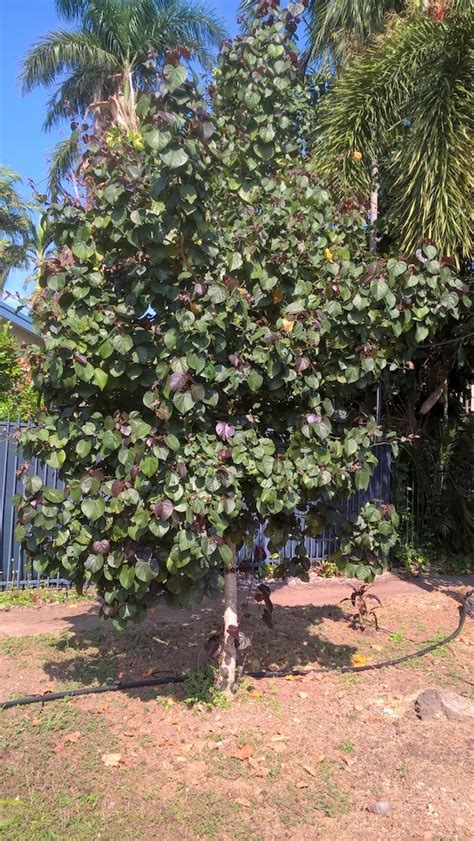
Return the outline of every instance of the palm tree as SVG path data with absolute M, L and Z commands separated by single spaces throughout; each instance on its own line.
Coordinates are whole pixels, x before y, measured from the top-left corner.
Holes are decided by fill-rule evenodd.
M 421 237 L 432 239 L 442 254 L 458 260 L 472 258 L 472 191 L 473 67 L 472 32 L 474 16 L 469 0 L 454 0 L 450 4 L 431 3 L 424 10 L 393 18 L 386 31 L 376 38 L 360 56 L 351 61 L 329 95 L 323 98 L 315 130 L 316 148 L 322 167 L 329 175 L 337 173 L 344 184 L 367 193 L 372 179 L 372 161 L 379 161 L 385 223 L 397 245 L 406 252 L 414 251 Z
M 49 100 L 44 126 L 45 130 L 50 130 L 63 120 L 78 117 L 81 122 L 93 104 L 118 96 L 133 102 L 136 91 L 155 89 L 158 70 L 169 49 L 184 47 L 203 65 L 209 65 L 212 49 L 225 37 L 225 28 L 212 9 L 204 3 L 187 0 L 56 0 L 57 14 L 65 20 L 78 26 L 73 30 L 59 30 L 46 34 L 30 49 L 22 64 L 20 76 L 24 94 L 39 86 L 47 88 L 58 82 L 57 88 Z M 52 183 L 57 183 L 77 157 L 80 147 L 80 132 L 73 122 L 73 135 L 59 145 L 52 160 Z
M 0 291 L 3 290 L 10 269 L 27 267 L 29 260 L 29 249 L 33 234 L 33 227 L 30 212 L 31 208 L 20 196 L 17 190 L 17 185 L 21 184 L 21 176 L 4 166 L 0 166 Z

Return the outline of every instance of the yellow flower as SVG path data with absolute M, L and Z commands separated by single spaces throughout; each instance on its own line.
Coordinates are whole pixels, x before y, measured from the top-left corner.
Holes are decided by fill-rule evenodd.
M 282 322 L 282 326 L 284 331 L 288 333 L 291 333 L 294 327 L 295 321 L 290 319 L 283 319 Z
M 360 151 L 356 150 L 354 150 L 352 156 L 355 161 L 359 161 L 362 160 L 363 155 L 362 154 Z
M 273 301 L 274 305 L 282 301 L 283 297 L 283 296 L 281 292 L 278 288 L 273 288 L 271 291 Z
M 247 294 L 247 290 L 243 287 L 239 287 L 238 290 L 241 296 L 243 297 Z
M 333 260 L 333 255 L 332 251 L 328 248 L 326 248 L 324 253 L 325 255 L 326 260 L 331 263 L 335 260 Z

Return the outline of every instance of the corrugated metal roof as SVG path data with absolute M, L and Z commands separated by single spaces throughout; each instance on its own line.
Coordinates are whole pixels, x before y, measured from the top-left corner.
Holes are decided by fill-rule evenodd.
M 35 336 L 35 332 L 32 321 L 27 315 L 17 311 L 3 301 L 0 301 L 0 317 L 13 324 L 29 332 Z

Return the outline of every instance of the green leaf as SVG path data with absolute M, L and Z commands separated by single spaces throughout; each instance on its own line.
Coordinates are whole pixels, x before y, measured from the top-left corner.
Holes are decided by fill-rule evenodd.
M 80 458 L 86 458 L 89 454 L 92 448 L 92 443 L 88 440 L 84 439 L 77 442 L 75 448 L 76 452 Z
M 126 334 L 121 335 L 117 335 L 113 337 L 112 342 L 113 347 L 121 354 L 124 355 L 128 353 L 132 349 L 134 344 L 133 340 L 131 336 Z
M 94 522 L 100 518 L 104 514 L 105 510 L 105 505 L 104 500 L 100 497 L 92 499 L 86 499 L 82 500 L 81 505 L 81 509 L 85 516 L 90 520 Z
M 43 480 L 39 476 L 33 475 L 35 476 L 27 476 L 24 480 L 24 486 L 25 492 L 27 496 L 33 496 L 41 490 L 43 486 Z
M 166 148 L 171 141 L 171 134 L 166 131 L 161 131 L 155 128 L 141 132 L 145 142 L 145 143 L 155 151 L 161 152 L 162 150 Z
M 360 470 L 355 473 L 355 483 L 357 490 L 367 490 L 370 482 L 371 476 L 371 470 L 366 466 Z
M 93 242 L 88 244 L 82 241 L 79 241 L 72 244 L 72 251 L 75 256 L 82 262 L 86 262 L 95 252 L 95 246 Z
M 189 158 L 185 150 L 179 147 L 172 148 L 168 152 L 161 154 L 161 159 L 169 168 L 174 169 L 179 168 L 183 166 L 188 162 Z
M 182 65 L 175 66 L 167 64 L 164 68 L 163 73 L 166 80 L 166 86 L 169 92 L 173 93 L 178 87 L 182 86 L 187 79 L 188 75 L 187 68 Z
M 120 571 L 119 578 L 120 584 L 126 589 L 130 589 L 133 585 L 135 578 L 135 570 L 133 566 L 127 565 L 123 565 Z
M 344 442 L 344 450 L 347 456 L 350 457 L 354 455 L 358 450 L 358 445 L 356 441 L 352 438 L 346 438 Z
M 158 470 L 159 464 L 158 459 L 154 456 L 146 456 L 141 460 L 139 465 L 141 472 L 148 477 L 154 476 Z
M 85 569 L 94 574 L 100 571 L 103 567 L 104 563 L 104 557 L 100 554 L 92 554 L 88 556 L 88 557 L 84 565 Z
M 158 562 L 152 559 L 151 561 L 138 560 L 135 566 L 135 575 L 138 580 L 148 583 L 153 580 L 158 576 L 160 571 Z
M 94 381 L 97 386 L 102 390 L 104 389 L 107 383 L 108 379 L 108 374 L 104 371 L 102 369 L 96 368 L 94 374 Z
M 173 395 L 173 403 L 179 412 L 183 415 L 190 411 L 194 407 L 195 403 L 191 391 L 187 391 L 183 392 L 178 392 Z
M 53 488 L 45 488 L 43 492 L 43 497 L 49 502 L 54 504 L 58 504 L 64 501 L 64 493 L 62 490 Z
M 54 469 L 58 469 L 64 464 L 66 457 L 64 450 L 59 450 L 51 452 L 46 458 L 46 462 L 50 467 Z
M 225 564 L 229 566 L 233 564 L 235 558 L 233 549 L 227 544 L 223 544 L 218 546 L 218 551 L 221 557 Z
M 180 449 L 180 444 L 179 440 L 175 435 L 171 434 L 169 434 L 164 439 L 166 444 L 171 450 L 176 451 Z
M 132 432 L 132 436 L 137 439 L 144 439 L 151 434 L 151 425 L 142 420 L 135 418 L 130 418 L 129 422 Z
M 429 329 L 423 324 L 419 324 L 416 329 L 415 338 L 417 343 L 421 343 L 428 337 L 429 333 Z
M 261 387 L 263 383 L 263 377 L 253 368 L 247 378 L 247 382 L 249 389 L 253 392 L 257 392 Z

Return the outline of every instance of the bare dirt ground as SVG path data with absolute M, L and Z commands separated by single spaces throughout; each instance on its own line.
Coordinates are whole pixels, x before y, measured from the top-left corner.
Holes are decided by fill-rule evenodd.
M 204 663 L 203 643 L 220 621 L 220 604 L 209 603 L 193 613 L 157 611 L 146 622 L 120 633 L 98 622 L 95 605 L 77 604 L 16 608 L 0 613 L 0 700 L 29 693 L 86 686 L 115 680 L 191 669 L 187 685 L 89 697 L 0 711 L 0 836 L 8 841 L 71 841 L 95 839 L 162 839 L 168 841 L 213 838 L 218 841 L 347 840 L 356 836 L 368 841 L 466 841 L 472 837 L 474 725 L 471 721 L 418 721 L 413 700 L 426 687 L 439 687 L 474 700 L 474 620 L 469 620 L 456 642 L 401 667 L 359 674 L 328 674 L 289 679 L 245 680 L 231 706 L 212 694 L 196 666 Z M 380 631 L 352 629 L 339 602 L 351 589 L 342 581 L 280 587 L 273 593 L 275 627 L 271 631 L 260 622 L 257 606 L 250 599 L 243 623 L 253 642 L 246 668 L 348 664 L 392 658 L 449 633 L 457 625 L 460 594 L 473 587 L 474 579 L 423 577 L 407 581 L 385 575 L 372 589 L 384 603 L 379 613 Z M 367 807 L 382 799 L 390 803 L 388 814 L 373 814 Z

